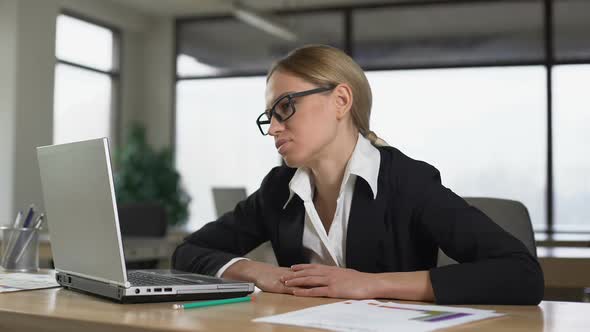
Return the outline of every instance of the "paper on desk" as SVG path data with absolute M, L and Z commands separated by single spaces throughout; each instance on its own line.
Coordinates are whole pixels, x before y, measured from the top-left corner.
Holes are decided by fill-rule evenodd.
M 49 274 L 13 273 L 0 273 L 0 293 L 47 288 L 58 287 L 60 286 L 56 281 L 53 273 Z
M 496 317 L 504 315 L 490 310 L 483 310 L 467 308 L 460 308 L 431 305 L 419 305 L 403 304 L 392 302 L 382 302 L 374 300 L 368 300 L 358 301 L 350 300 L 326 305 L 322 305 L 288 313 L 254 319 L 253 322 L 260 322 L 318 328 L 335 331 L 362 331 L 367 332 L 390 331 L 394 328 L 399 331 L 421 332 L 444 328 L 488 318 Z

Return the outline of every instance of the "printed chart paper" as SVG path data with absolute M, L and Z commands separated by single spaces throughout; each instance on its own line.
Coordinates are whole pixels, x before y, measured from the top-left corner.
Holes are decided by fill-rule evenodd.
M 416 305 L 391 302 L 384 302 L 373 300 L 366 300 L 360 301 L 350 300 L 331 304 L 322 305 L 283 314 L 254 319 L 253 322 L 259 322 L 317 328 L 335 331 L 358 331 L 375 332 L 396 330 L 413 332 L 430 331 L 503 315 L 491 310 L 485 310 L 466 308 L 460 308 L 432 305 Z

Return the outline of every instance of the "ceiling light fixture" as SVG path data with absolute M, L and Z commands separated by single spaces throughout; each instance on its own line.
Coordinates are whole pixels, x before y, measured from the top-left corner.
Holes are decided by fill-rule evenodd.
M 235 17 L 243 22 L 279 38 L 292 42 L 297 41 L 297 35 L 284 26 L 277 22 L 274 18 L 260 12 L 251 8 L 247 7 L 240 3 L 233 3 L 232 12 Z

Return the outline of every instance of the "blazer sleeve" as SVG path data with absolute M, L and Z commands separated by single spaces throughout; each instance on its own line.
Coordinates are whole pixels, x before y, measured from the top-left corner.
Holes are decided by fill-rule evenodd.
M 422 188 L 414 214 L 421 227 L 438 245 L 447 255 L 460 263 L 431 269 L 429 272 L 436 302 L 440 304 L 537 304 L 543 299 L 544 285 L 543 272 L 536 258 L 532 256 L 523 243 L 504 230 L 478 209 L 471 206 L 463 199 L 442 185 L 439 172 L 429 164 L 425 169 L 424 183 L 417 187 Z
M 183 243 L 176 248 L 172 256 L 172 265 L 174 269 L 203 274 L 214 275 L 219 269 L 233 258 L 243 256 L 264 242 L 268 240 L 268 232 L 264 222 L 264 215 L 265 204 L 264 193 L 269 186 L 270 179 L 275 169 L 273 169 L 264 179 L 260 188 L 245 200 L 237 204 L 234 210 L 223 215 L 217 220 L 207 224 L 197 231 L 185 238 Z

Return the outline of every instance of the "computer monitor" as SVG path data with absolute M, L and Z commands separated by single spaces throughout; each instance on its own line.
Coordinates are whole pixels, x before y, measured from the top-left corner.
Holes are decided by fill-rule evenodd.
M 246 188 L 241 187 L 213 187 L 212 190 L 216 211 L 218 217 L 222 216 L 225 213 L 234 209 L 237 203 L 247 198 Z

